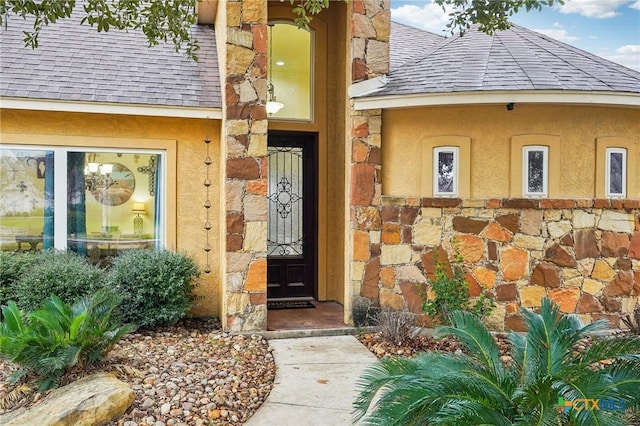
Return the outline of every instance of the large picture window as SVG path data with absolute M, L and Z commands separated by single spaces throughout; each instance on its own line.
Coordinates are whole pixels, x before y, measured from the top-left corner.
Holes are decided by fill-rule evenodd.
M 525 146 L 523 149 L 523 194 L 527 197 L 546 197 L 548 194 L 548 147 L 544 146 Z
M 88 256 L 97 264 L 127 249 L 156 247 L 163 242 L 163 193 L 162 176 L 164 157 L 163 152 L 122 150 L 63 148 L 58 147 L 44 149 L 31 146 L 7 146 L 0 149 L 0 250 L 20 251 L 50 249 L 69 249 Z
M 606 196 L 610 198 L 624 198 L 626 195 L 626 156 L 627 150 L 623 148 L 606 148 L 606 155 L 605 178 L 606 192 Z
M 455 197 L 458 195 L 458 175 L 459 151 L 458 147 L 438 147 L 434 148 L 434 152 L 433 159 L 434 163 L 433 170 L 434 174 L 433 181 L 434 186 L 433 191 L 434 196 Z

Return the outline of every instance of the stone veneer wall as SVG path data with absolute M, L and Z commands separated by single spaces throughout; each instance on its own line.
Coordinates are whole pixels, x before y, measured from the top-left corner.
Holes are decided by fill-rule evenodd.
M 268 125 L 266 109 L 267 61 L 267 0 L 228 0 L 226 6 L 226 68 L 224 140 L 226 157 L 224 197 L 226 204 L 226 269 L 223 299 L 223 327 L 231 331 L 266 330 L 266 246 L 267 224 L 267 129 Z
M 350 125 L 351 153 L 350 157 L 349 226 L 351 245 L 357 244 L 356 239 L 360 237 L 359 229 L 369 215 L 374 215 L 376 208 L 370 206 L 379 204 L 381 192 L 381 134 L 382 110 L 355 111 L 353 99 L 350 105 Z M 354 0 L 352 4 L 351 25 L 351 79 L 353 83 L 389 73 L 390 4 L 388 0 Z M 348 312 L 351 308 L 351 302 L 358 293 L 361 283 L 351 280 L 352 287 L 347 291 L 346 308 Z M 359 262 L 349 255 L 351 275 L 354 269 L 359 267 Z
M 621 325 L 620 316 L 631 312 L 640 302 L 640 200 L 560 200 L 506 199 L 468 200 L 437 198 L 398 198 L 382 196 L 379 205 L 360 208 L 354 220 L 356 224 L 353 237 L 352 285 L 359 295 L 385 306 L 421 313 L 418 287 L 433 277 L 434 259 L 451 258 L 457 249 L 464 260 L 471 295 L 476 296 L 483 292 L 495 299 L 497 307 L 488 322 L 495 329 L 524 330 L 519 307 L 540 307 L 541 298 L 546 296 L 558 303 L 562 312 L 578 314 L 586 323 L 604 317 L 616 328 Z

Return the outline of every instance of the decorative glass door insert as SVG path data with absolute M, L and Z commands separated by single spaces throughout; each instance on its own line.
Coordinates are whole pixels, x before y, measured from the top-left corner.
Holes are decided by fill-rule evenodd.
M 316 292 L 315 285 L 316 252 L 315 241 L 317 216 L 315 206 L 316 193 L 315 182 L 316 135 L 307 133 L 279 132 L 270 132 L 268 140 L 268 195 L 267 274 L 267 295 L 268 299 L 297 298 L 313 298 Z

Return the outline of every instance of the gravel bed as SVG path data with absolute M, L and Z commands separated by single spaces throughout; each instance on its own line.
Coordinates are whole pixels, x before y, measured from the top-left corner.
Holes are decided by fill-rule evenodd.
M 241 425 L 261 406 L 271 390 L 275 376 L 275 364 L 268 342 L 260 336 L 237 335 L 222 333 L 214 323 L 192 320 L 176 326 L 139 332 L 124 337 L 108 354 L 104 362 L 88 371 L 74 371 L 64 377 L 62 384 L 70 382 L 90 373 L 101 371 L 115 372 L 120 379 L 130 384 L 136 394 L 135 402 L 124 415 L 113 421 L 109 425 L 128 426 L 158 426 Z M 0 401 L 13 400 L 5 407 L 0 407 L 0 414 L 37 403 L 45 396 L 39 393 L 32 382 L 9 385 L 6 379 L 16 366 L 0 360 Z

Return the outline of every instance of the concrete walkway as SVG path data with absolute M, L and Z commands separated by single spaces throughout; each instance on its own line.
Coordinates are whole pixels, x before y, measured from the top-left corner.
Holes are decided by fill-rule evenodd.
M 352 404 L 356 396 L 356 383 L 364 369 L 376 361 L 376 357 L 352 335 L 273 339 L 269 341 L 272 348 L 277 368 L 274 386 L 266 401 L 245 425 L 250 426 L 351 426 Z

